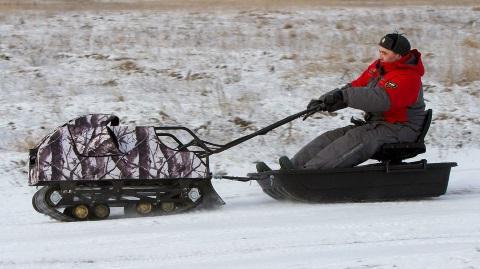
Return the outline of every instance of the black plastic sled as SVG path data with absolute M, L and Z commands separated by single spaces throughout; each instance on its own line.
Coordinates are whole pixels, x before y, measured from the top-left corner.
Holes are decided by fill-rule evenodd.
M 445 194 L 448 185 L 450 169 L 457 163 L 433 163 L 429 164 L 424 160 L 418 162 L 394 165 L 378 164 L 339 169 L 315 170 L 282 170 L 248 174 L 257 181 L 265 193 L 277 200 L 288 200 L 306 202 L 351 201 L 367 201 L 435 197 Z
M 379 163 L 349 168 L 343 168 L 319 170 L 282 170 L 248 174 L 249 177 L 255 179 L 266 194 L 277 200 L 289 200 L 305 202 L 389 200 L 400 199 L 435 197 L 445 194 L 448 186 L 450 172 L 451 168 L 457 166 L 455 162 L 437 163 L 429 163 L 425 160 L 407 163 L 404 159 L 412 158 L 426 151 L 424 140 L 432 119 L 432 110 L 428 109 L 422 132 L 416 142 L 410 143 L 397 143 L 385 144 L 372 158 L 381 162 Z

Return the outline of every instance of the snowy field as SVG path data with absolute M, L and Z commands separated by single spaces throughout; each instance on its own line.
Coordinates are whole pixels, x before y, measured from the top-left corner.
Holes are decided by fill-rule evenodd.
M 480 153 L 480 7 L 466 6 L 340 7 L 302 7 L 202 9 L 74 10 L 37 9 L 33 10 L 3 9 L 0 4 L 0 196 L 4 199 L 0 208 L 0 268 L 293 268 L 480 268 L 480 168 L 477 164 Z M 275 201 L 263 194 L 257 184 L 213 180 L 214 187 L 227 204 L 214 211 L 201 211 L 171 216 L 121 219 L 116 211 L 112 219 L 99 222 L 59 223 L 35 212 L 31 206 L 31 198 L 36 189 L 27 185 L 26 163 L 28 150 L 52 129 L 77 116 L 88 113 L 115 113 L 124 125 L 183 125 L 195 130 L 200 137 L 215 143 L 225 143 L 303 109 L 310 99 L 350 81 L 376 57 L 376 44 L 382 35 L 393 30 L 405 33 L 415 47 L 422 51 L 427 72 L 424 78 L 426 105 L 434 110 L 434 120 L 427 138 L 428 152 L 421 157 L 433 162 L 457 162 L 460 166 L 453 168 L 447 194 L 438 198 L 398 202 L 306 204 Z M 306 121 L 297 121 L 211 158 L 213 173 L 241 176 L 254 170 L 254 162 L 262 160 L 276 168 L 275 160 L 282 155 L 292 155 L 305 143 L 324 131 L 348 124 L 351 116 L 362 116 L 358 110 L 349 109 L 333 114 L 319 114 Z

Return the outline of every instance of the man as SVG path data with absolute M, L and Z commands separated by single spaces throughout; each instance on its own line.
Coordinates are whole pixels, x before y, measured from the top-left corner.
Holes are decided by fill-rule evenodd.
M 380 148 L 384 143 L 414 142 L 420 134 L 426 114 L 421 78 L 424 73 L 424 67 L 421 60 L 421 54 L 415 49 L 411 50 L 409 41 L 402 35 L 397 33 L 392 33 L 384 36 L 379 43 L 379 59 L 375 60 L 359 77 L 343 87 L 329 92 L 310 102 L 307 108 L 332 112 L 348 107 L 359 109 L 365 111 L 365 121 L 354 121 L 355 125 L 351 125 L 326 132 L 307 144 L 291 159 L 285 156 L 279 159 L 281 169 L 323 169 L 339 167 L 351 167 L 359 164 L 371 158 Z M 256 164 L 258 172 L 271 170 L 265 163 L 261 162 Z

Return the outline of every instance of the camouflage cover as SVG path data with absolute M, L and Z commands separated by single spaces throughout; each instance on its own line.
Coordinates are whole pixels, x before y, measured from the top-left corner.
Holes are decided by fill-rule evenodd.
M 30 153 L 29 184 L 33 185 L 47 181 L 96 180 L 132 179 L 203 178 L 209 177 L 208 167 L 205 161 L 199 158 L 192 151 L 179 151 L 169 147 L 155 134 L 154 127 L 142 126 L 138 127 L 118 126 L 118 118 L 112 115 L 100 114 L 91 114 L 73 120 L 58 128 L 42 140 Z

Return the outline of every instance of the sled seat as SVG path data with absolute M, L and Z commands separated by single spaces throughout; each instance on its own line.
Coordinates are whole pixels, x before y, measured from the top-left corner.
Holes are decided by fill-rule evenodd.
M 412 158 L 418 155 L 426 152 L 426 147 L 424 143 L 424 139 L 427 133 L 431 123 L 432 117 L 432 109 L 428 109 L 422 131 L 418 138 L 416 142 L 402 143 L 388 143 L 383 145 L 378 152 L 375 153 L 372 158 L 373 159 L 383 162 L 399 163 L 405 159 Z

